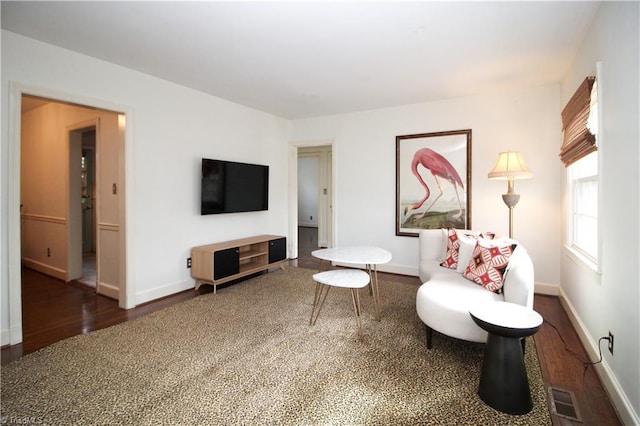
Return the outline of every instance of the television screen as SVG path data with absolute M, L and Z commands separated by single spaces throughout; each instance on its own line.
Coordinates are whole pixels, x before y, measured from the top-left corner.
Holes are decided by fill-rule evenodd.
M 257 211 L 268 210 L 268 192 L 269 166 L 210 159 L 202 159 L 201 202 L 201 215 L 225 213 Z

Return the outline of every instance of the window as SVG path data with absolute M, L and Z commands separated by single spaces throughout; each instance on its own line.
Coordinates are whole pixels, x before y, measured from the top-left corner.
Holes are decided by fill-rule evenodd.
M 567 168 L 569 203 L 569 246 L 591 262 L 597 265 L 598 255 L 598 152 L 596 151 L 579 160 Z
M 598 125 L 598 112 L 597 85 L 595 78 L 589 88 L 585 113 L 581 114 L 583 122 L 583 132 L 591 142 L 587 153 L 583 152 L 574 158 L 567 166 L 567 181 L 568 185 L 567 192 L 569 201 L 568 206 L 568 246 L 582 258 L 596 269 L 598 264 L 599 241 L 598 220 L 598 201 L 599 175 L 597 143 Z

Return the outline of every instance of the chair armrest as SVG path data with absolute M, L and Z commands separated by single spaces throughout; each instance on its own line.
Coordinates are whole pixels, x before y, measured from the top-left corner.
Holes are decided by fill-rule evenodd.
M 441 260 L 445 251 L 447 239 L 447 229 L 424 229 L 419 232 L 419 256 L 420 262 L 427 260 Z
M 532 261 L 525 248 L 518 245 L 509 260 L 509 264 L 505 273 L 503 289 L 505 301 L 515 303 L 533 310 L 534 292 L 534 269 Z

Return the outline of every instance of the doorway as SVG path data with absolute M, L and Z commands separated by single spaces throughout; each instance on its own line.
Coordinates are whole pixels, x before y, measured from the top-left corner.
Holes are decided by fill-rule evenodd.
M 46 106 L 49 102 L 78 108 L 90 117 L 76 117 L 75 122 L 93 117 L 104 118 L 96 133 L 97 145 L 99 145 L 102 131 L 106 132 L 105 139 L 114 138 L 118 140 L 109 156 L 113 164 L 118 165 L 105 173 L 106 188 L 97 187 L 98 191 L 108 190 L 117 196 L 118 205 L 110 208 L 105 222 L 102 227 L 106 235 L 105 246 L 111 249 L 106 251 L 97 247 L 97 253 L 110 253 L 112 282 L 117 283 L 114 294 L 120 308 L 129 309 L 135 306 L 134 290 L 127 285 L 127 277 L 134 274 L 127 266 L 126 206 L 125 199 L 132 198 L 126 189 L 125 170 L 128 176 L 132 171 L 132 145 L 128 142 L 132 137 L 132 131 L 126 124 L 126 117 L 132 113 L 132 107 L 94 99 L 88 106 L 87 98 L 51 89 L 10 82 L 9 87 L 8 119 L 7 176 L 7 257 L 8 295 L 8 336 L 3 334 L 3 344 L 14 345 L 23 342 L 22 293 L 22 267 L 32 265 L 41 266 L 58 275 L 58 279 L 64 280 L 66 271 L 56 266 L 66 265 L 67 250 L 58 243 L 68 238 L 66 231 L 61 234 L 59 228 L 50 234 L 38 229 L 31 229 L 26 223 L 33 220 L 64 228 L 66 216 L 39 214 L 22 197 L 22 187 L 34 176 L 48 176 L 49 172 L 59 173 L 60 166 L 68 162 L 65 149 L 65 159 L 51 160 L 37 165 L 33 173 L 28 173 L 26 182 L 24 176 L 25 157 L 22 149 L 25 129 L 24 111 Z M 45 180 L 40 190 L 41 205 L 51 201 L 56 202 L 69 198 L 49 189 L 50 181 Z M 22 244 L 25 236 L 38 240 L 51 240 L 53 247 L 41 246 L 34 250 Z M 49 137 L 52 133 L 41 130 L 31 138 L 37 140 Z M 54 132 L 56 136 L 68 142 L 68 131 Z M 51 150 L 42 150 L 38 154 L 45 159 L 50 157 Z M 100 268 L 98 268 L 96 281 L 100 284 Z M 57 260 L 53 267 L 45 262 Z M 55 121 L 55 114 L 49 117 L 51 123 Z M 57 172 L 50 167 L 58 165 Z M 100 245 L 100 236 L 96 240 Z M 95 179 L 100 182 L 100 175 Z
M 80 193 L 81 222 L 78 224 L 81 228 L 81 275 L 76 281 L 95 289 L 97 280 L 96 255 L 96 238 L 97 234 L 96 217 L 96 196 L 97 194 L 95 186 L 96 180 L 96 127 L 92 126 L 87 128 L 71 131 L 70 136 L 70 143 L 75 140 L 79 140 L 81 152 L 80 163 Z
M 309 250 L 309 241 L 313 241 L 316 248 L 333 246 L 333 222 L 333 153 L 332 143 L 303 146 L 297 146 L 296 152 L 295 183 L 296 181 L 295 211 L 295 228 L 291 230 L 295 233 L 296 254 Z
M 74 281 L 91 286 L 95 292 L 123 302 L 121 295 L 125 274 L 124 237 L 123 163 L 125 122 L 122 115 L 116 112 L 61 102 L 53 99 L 37 98 L 23 95 L 21 147 L 20 199 L 23 206 L 22 223 L 22 262 L 25 266 L 67 282 Z
M 319 203 L 321 199 L 320 194 L 320 180 L 319 167 L 320 157 L 317 152 L 308 153 L 299 151 L 298 156 L 298 249 L 299 255 L 318 248 L 318 240 L 319 230 L 318 223 Z

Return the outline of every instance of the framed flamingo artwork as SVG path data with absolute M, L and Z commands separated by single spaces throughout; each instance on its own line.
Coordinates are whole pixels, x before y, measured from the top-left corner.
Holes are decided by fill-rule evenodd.
M 396 137 L 396 236 L 418 236 L 420 229 L 431 229 L 448 228 L 471 229 L 471 129 L 399 136 Z

